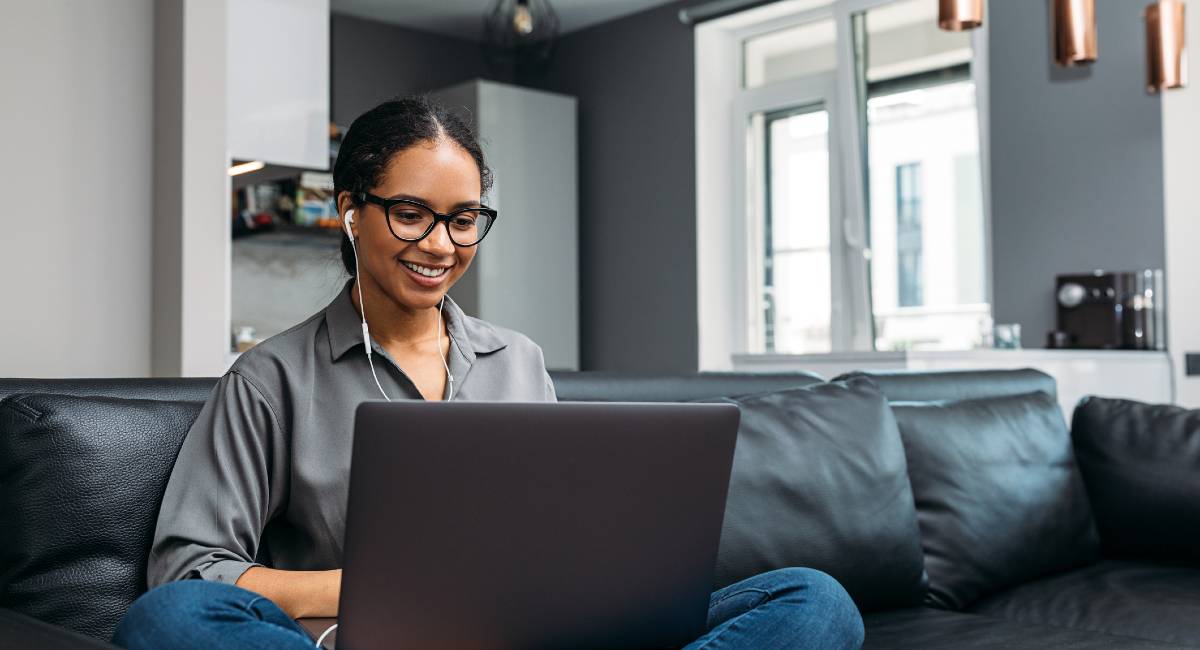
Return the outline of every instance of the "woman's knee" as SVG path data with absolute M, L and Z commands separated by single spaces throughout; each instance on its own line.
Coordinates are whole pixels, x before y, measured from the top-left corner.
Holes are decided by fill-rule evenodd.
M 837 627 L 840 633 L 847 641 L 847 646 L 856 647 L 863 643 L 864 633 L 863 622 L 858 609 L 853 600 L 845 589 L 836 579 L 821 571 L 809 568 L 793 567 L 770 572 L 772 580 L 777 585 L 773 592 L 775 597 L 790 601 L 822 616 L 833 626 Z
M 127 617 L 134 616 L 160 615 L 164 613 L 180 616 L 184 616 L 211 609 L 212 605 L 222 603 L 235 604 L 244 598 L 248 592 L 232 585 L 201 580 L 183 580 L 164 584 L 150 590 L 137 599 L 130 608 Z
M 215 613 L 234 608 L 242 608 L 247 597 L 255 597 L 251 593 L 232 585 L 201 580 L 184 580 L 161 585 L 143 594 L 131 605 L 115 631 L 114 638 L 118 645 L 129 647 L 139 647 L 135 640 L 147 638 L 161 639 L 173 630 L 190 629 Z

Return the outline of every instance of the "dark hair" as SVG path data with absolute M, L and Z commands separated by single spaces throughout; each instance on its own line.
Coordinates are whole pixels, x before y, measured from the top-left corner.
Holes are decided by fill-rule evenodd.
M 387 166 L 394 155 L 417 144 L 444 138 L 454 142 L 471 155 L 479 169 L 482 192 L 486 193 L 490 188 L 492 179 L 474 130 L 459 116 L 424 96 L 412 96 L 390 100 L 371 109 L 354 120 L 341 143 L 333 171 L 335 197 L 340 197 L 342 192 L 350 192 L 356 205 L 361 207 L 356 194 L 369 191 L 379 183 Z M 349 238 L 343 230 L 340 255 L 344 266 L 350 275 L 355 275 L 354 257 Z

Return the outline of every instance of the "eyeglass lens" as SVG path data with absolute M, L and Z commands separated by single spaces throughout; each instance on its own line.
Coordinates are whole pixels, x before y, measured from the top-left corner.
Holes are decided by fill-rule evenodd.
M 393 233 L 399 238 L 407 240 L 418 240 L 427 234 L 436 220 L 431 210 L 408 204 L 398 204 L 391 207 L 388 221 Z M 454 214 L 447 225 L 450 236 L 454 243 L 461 246 L 468 246 L 477 243 L 487 232 L 490 227 L 492 219 L 489 213 L 479 210 L 468 210 Z

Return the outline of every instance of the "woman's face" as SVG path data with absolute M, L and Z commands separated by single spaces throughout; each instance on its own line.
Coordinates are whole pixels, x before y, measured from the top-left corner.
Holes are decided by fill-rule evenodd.
M 373 282 L 397 303 L 411 309 L 423 309 L 437 306 L 442 297 L 466 271 L 478 248 L 457 246 L 450 240 L 445 223 L 438 223 L 430 234 L 418 242 L 407 242 L 395 238 L 389 229 L 383 207 L 370 203 L 357 207 L 353 227 L 357 240 L 360 273 L 366 281 Z M 467 207 L 479 206 L 482 192 L 479 168 L 470 154 L 451 139 L 439 139 L 418 144 L 395 154 L 387 167 L 380 183 L 369 191 L 382 198 L 404 198 L 422 203 L 441 213 L 448 213 Z M 415 270 L 412 266 L 424 267 L 425 275 Z

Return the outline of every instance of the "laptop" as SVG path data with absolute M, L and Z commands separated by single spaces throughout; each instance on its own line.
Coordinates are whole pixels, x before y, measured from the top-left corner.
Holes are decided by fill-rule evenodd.
M 366 402 L 357 409 L 336 644 L 338 648 L 643 648 L 683 646 L 704 633 L 739 418 L 737 407 L 727 404 L 690 404 L 427 402 Z M 302 621 L 315 637 L 333 621 Z

